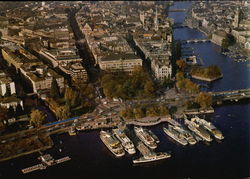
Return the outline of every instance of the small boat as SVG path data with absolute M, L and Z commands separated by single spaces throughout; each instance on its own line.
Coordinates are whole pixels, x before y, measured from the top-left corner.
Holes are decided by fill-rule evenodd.
M 76 135 L 76 131 L 75 128 L 71 127 L 69 131 L 68 132 L 70 136 L 72 136 Z

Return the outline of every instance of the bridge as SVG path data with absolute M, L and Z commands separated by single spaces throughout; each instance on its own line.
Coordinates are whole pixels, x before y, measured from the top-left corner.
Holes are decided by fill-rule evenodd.
M 170 9 L 167 11 L 172 12 L 184 12 L 188 10 L 186 9 Z
M 183 40 L 182 39 L 181 44 L 196 43 L 199 43 L 210 42 L 210 39 L 193 39 L 189 40 Z
M 228 91 L 214 92 L 208 92 L 213 96 L 214 100 L 219 101 L 225 101 L 229 100 L 234 101 L 232 100 L 237 101 L 243 99 L 245 99 L 250 98 L 250 89 L 241 89 L 237 90 Z
M 184 23 L 174 23 L 172 27 L 173 28 L 177 29 L 175 28 L 182 28 L 187 27 L 189 26 L 182 24 Z

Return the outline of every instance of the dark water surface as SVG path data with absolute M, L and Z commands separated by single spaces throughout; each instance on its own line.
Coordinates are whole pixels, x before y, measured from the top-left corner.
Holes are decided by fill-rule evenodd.
M 219 142 L 214 139 L 209 145 L 201 142 L 193 146 L 188 146 L 184 147 L 177 144 L 167 137 L 164 133 L 162 129 L 163 124 L 151 127 L 152 131 L 159 137 L 161 141 L 156 151 L 166 151 L 171 153 L 172 157 L 166 160 L 152 163 L 145 165 L 134 166 L 131 160 L 139 155 L 130 156 L 128 155 L 119 159 L 115 158 L 102 143 L 99 137 L 99 131 L 82 132 L 76 136 L 69 136 L 65 134 L 53 136 L 55 147 L 49 151 L 56 159 L 66 155 L 70 156 L 72 160 L 49 168 L 42 171 L 38 171 L 23 175 L 20 170 L 38 163 L 38 154 L 33 154 L 8 161 L 0 163 L 0 179 L 9 178 L 73 178 L 79 178 L 83 179 L 96 178 L 112 178 L 116 179 L 123 178 L 180 178 L 185 177 L 198 178 L 202 177 L 231 178 L 242 178 L 250 175 L 250 152 L 249 148 L 250 120 L 250 102 L 244 101 L 239 103 L 227 104 L 215 108 L 215 113 L 205 118 L 211 119 L 215 125 L 221 130 L 225 137 L 223 141 Z M 243 63 L 236 63 L 231 59 L 219 53 L 220 49 L 217 45 L 210 43 L 188 45 L 194 48 L 195 53 L 199 54 L 203 61 L 204 65 L 217 64 L 222 70 L 224 77 L 221 79 L 208 85 L 208 90 L 219 91 L 246 88 L 250 87 L 248 79 L 250 73 L 250 69 Z M 206 38 L 204 34 L 194 29 L 184 28 L 180 29 L 175 29 L 174 34 L 175 39 L 189 39 Z M 169 16 L 179 22 L 183 22 L 185 13 L 179 12 L 172 12 Z M 190 2 L 176 2 L 173 8 L 181 8 L 190 6 Z M 57 152 L 60 147 L 62 152 Z

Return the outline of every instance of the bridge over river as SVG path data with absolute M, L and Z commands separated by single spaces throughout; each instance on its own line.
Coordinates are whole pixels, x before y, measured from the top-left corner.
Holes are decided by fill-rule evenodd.
M 188 26 L 182 23 L 174 23 L 172 27 L 172 28 L 176 29 L 177 28 L 181 28 L 188 27 Z
M 171 8 L 167 11 L 172 12 L 186 12 L 188 10 L 186 9 L 171 9 Z
M 181 40 L 181 44 L 195 43 L 202 43 L 207 42 L 211 42 L 210 39 L 193 39 L 189 40 Z
M 226 91 L 216 92 L 208 92 L 213 96 L 214 100 L 219 101 L 224 101 L 229 100 L 233 101 L 231 100 L 237 101 L 241 99 L 245 99 L 250 98 L 250 89 L 241 89 L 237 90 Z

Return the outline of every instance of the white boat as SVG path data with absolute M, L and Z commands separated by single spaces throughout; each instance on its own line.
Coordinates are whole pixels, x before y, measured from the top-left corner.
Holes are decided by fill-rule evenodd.
M 134 160 L 133 159 L 133 163 L 137 164 L 138 163 L 144 163 L 149 162 L 156 161 L 169 158 L 171 157 L 171 155 L 165 152 L 161 152 L 157 153 L 154 153 L 156 154 L 149 157 L 146 157 L 144 156 Z
M 144 143 L 150 148 L 153 149 L 157 148 L 157 145 L 154 138 L 145 130 L 141 127 L 136 127 L 135 125 L 134 129 L 135 133 L 140 140 Z
M 118 139 L 114 138 L 116 137 L 114 136 L 110 133 L 106 131 L 101 131 L 100 133 L 100 137 L 103 142 L 107 147 L 116 157 L 120 157 L 126 154 L 125 153 L 125 152 L 121 144 L 118 140 Z
M 187 130 L 189 129 L 185 129 L 181 126 L 173 126 L 175 130 L 179 131 L 177 132 L 181 132 L 180 133 L 184 139 L 188 141 L 189 144 L 193 145 L 197 143 L 197 142 L 193 136 L 190 132 L 190 131 Z
M 186 119 L 185 118 L 185 123 L 190 130 L 193 131 L 193 132 L 204 140 L 210 142 L 212 141 L 212 139 L 210 135 L 205 129 L 206 128 L 204 128 L 198 124 L 192 121 L 190 121 Z
M 155 161 L 165 159 L 171 157 L 171 155 L 167 153 L 156 153 L 152 151 L 147 147 L 146 146 L 143 142 L 139 142 L 137 146 L 137 148 L 141 153 L 143 156 L 137 159 L 133 160 L 133 163 L 143 163 Z
M 163 127 L 164 132 L 173 139 L 179 143 L 185 146 L 185 145 L 189 144 L 188 143 L 181 134 L 181 133 L 176 130 L 175 130 L 173 125 L 169 124 L 168 127 L 168 128 Z
M 113 132 L 114 134 L 121 143 L 124 148 L 129 154 L 133 154 L 137 152 L 136 151 L 133 143 L 132 142 L 127 136 L 124 131 L 121 131 L 121 130 L 117 128 L 118 129 L 113 129 Z
M 218 130 L 212 123 L 200 118 L 196 116 L 197 117 L 192 118 L 191 120 L 198 123 L 199 124 L 204 126 L 208 131 L 212 133 L 215 137 L 216 138 L 220 140 L 224 139 L 224 137 L 221 132 L 221 131 Z
M 159 143 L 160 141 L 158 137 L 150 130 L 149 129 L 145 129 L 154 139 L 156 143 Z

